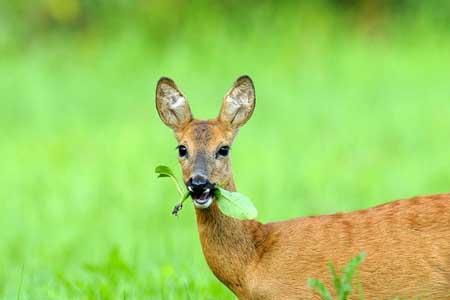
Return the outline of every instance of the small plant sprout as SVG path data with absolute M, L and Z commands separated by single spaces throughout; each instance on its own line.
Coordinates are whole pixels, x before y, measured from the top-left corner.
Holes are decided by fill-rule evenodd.
M 352 259 L 345 267 L 342 271 L 342 273 L 340 276 L 337 272 L 334 265 L 330 262 L 328 265 L 332 278 L 336 296 L 336 300 L 347 300 L 352 291 L 352 280 L 357 270 L 358 266 L 362 263 L 366 256 L 365 252 L 361 252 L 361 253 Z M 308 285 L 319 294 L 322 300 L 333 300 L 331 293 L 326 287 L 324 283 L 318 279 L 310 278 L 308 281 Z M 360 299 L 364 299 L 363 296 L 360 295 Z
M 179 211 L 182 209 L 184 201 L 188 198 L 190 194 L 189 193 L 188 191 L 183 191 L 183 187 L 182 186 L 171 169 L 169 167 L 162 165 L 160 165 L 155 168 L 155 173 L 159 174 L 158 175 L 157 178 L 170 178 L 172 179 L 181 198 L 179 203 L 176 204 L 172 211 L 172 215 L 178 216 Z
M 239 219 L 255 219 L 257 216 L 257 210 L 249 198 L 239 193 L 230 191 L 217 187 L 214 194 L 220 210 L 226 215 Z M 190 193 L 184 189 L 171 169 L 168 166 L 160 165 L 155 168 L 155 173 L 157 173 L 159 178 L 171 178 L 173 181 L 180 196 L 180 200 L 178 204 L 176 204 L 172 212 L 173 215 L 177 216 L 179 212 L 182 208 L 185 201 L 190 195 Z

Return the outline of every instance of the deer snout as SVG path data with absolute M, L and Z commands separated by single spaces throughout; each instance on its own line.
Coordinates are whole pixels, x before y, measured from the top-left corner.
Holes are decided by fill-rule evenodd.
M 205 177 L 201 175 L 197 175 L 192 177 L 188 180 L 187 186 L 189 190 L 192 194 L 201 194 L 207 190 L 212 185 L 209 180 Z
M 215 185 L 210 182 L 205 176 L 199 175 L 195 175 L 189 179 L 186 185 L 190 193 L 196 207 L 201 208 L 206 208 L 210 206 L 212 202 L 213 194 Z

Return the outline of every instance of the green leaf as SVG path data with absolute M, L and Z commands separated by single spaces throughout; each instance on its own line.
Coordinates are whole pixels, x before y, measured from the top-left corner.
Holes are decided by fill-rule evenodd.
M 255 219 L 257 216 L 257 211 L 255 207 L 249 198 L 241 194 L 236 192 L 232 192 L 225 190 L 219 187 L 216 191 L 216 197 L 218 205 L 221 211 L 226 215 L 239 219 Z
M 257 214 L 257 210 L 256 209 L 248 197 L 236 192 L 232 192 L 219 188 L 216 191 L 216 198 L 219 207 L 222 212 L 227 215 L 235 218 L 242 219 L 252 219 L 256 218 Z M 172 179 L 176 186 L 179 194 L 180 194 L 181 200 L 173 209 L 172 214 L 177 215 L 183 206 L 183 202 L 191 195 L 189 193 L 183 192 L 183 187 L 181 186 L 174 173 L 168 166 L 160 165 L 155 168 L 155 173 L 157 173 L 159 178 L 165 178 L 167 177 Z
M 168 166 L 162 165 L 158 165 L 155 169 L 155 173 L 159 174 L 159 177 L 175 177 L 174 173 L 173 172 Z
M 332 264 L 334 263 L 329 262 L 328 265 L 328 267 L 332 276 L 332 277 L 334 284 L 335 290 L 339 292 L 341 289 L 341 279 L 339 275 L 338 276 L 335 266 Z
M 317 279 L 309 278 L 308 281 L 308 285 L 320 295 L 322 300 L 333 300 L 333 299 L 330 292 L 329 291 L 321 281 Z
M 347 300 L 352 292 L 352 280 L 357 271 L 357 269 L 364 260 L 366 255 L 363 251 L 358 256 L 354 257 L 345 267 L 342 271 L 342 275 L 340 277 L 335 267 L 331 262 L 328 265 L 334 285 L 335 289 L 335 293 L 337 297 L 336 300 Z M 320 295 L 322 300 L 332 300 L 331 294 L 324 284 L 319 279 L 310 278 L 308 281 L 309 286 L 313 289 Z M 360 287 L 359 292 L 359 299 L 363 300 L 364 298 L 362 287 Z
M 172 179 L 176 186 L 177 190 L 181 197 L 185 196 L 184 195 L 183 189 L 176 177 L 173 171 L 167 166 L 163 165 L 160 165 L 155 168 L 155 173 L 159 174 L 158 175 L 158 178 L 163 178 L 168 177 Z
M 350 295 L 352 291 L 352 281 L 353 277 L 357 270 L 358 266 L 362 263 L 366 256 L 365 252 L 361 252 L 358 256 L 354 257 L 346 266 L 343 271 L 343 273 L 341 277 L 341 283 L 342 287 L 340 291 L 339 292 L 339 299 L 347 299 L 348 295 Z

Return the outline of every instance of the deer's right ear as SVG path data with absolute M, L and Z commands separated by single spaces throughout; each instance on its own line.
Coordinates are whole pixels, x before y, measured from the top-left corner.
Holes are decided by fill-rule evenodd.
M 173 80 L 163 77 L 157 82 L 156 93 L 156 107 L 162 121 L 168 126 L 175 130 L 182 128 L 193 119 L 189 105 L 186 98 L 178 88 Z

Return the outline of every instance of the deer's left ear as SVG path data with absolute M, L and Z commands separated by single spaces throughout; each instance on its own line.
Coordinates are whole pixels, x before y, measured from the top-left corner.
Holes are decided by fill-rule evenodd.
M 162 121 L 168 126 L 175 130 L 178 130 L 190 122 L 193 118 L 188 102 L 186 98 L 176 85 L 174 81 L 163 76 L 157 83 L 156 92 L 156 107 Z
M 235 82 L 232 88 L 225 96 L 219 116 L 220 121 L 230 124 L 232 128 L 236 129 L 242 126 L 249 120 L 254 110 L 256 102 L 254 84 L 249 76 L 240 76 Z

